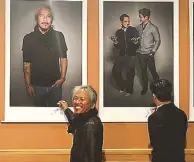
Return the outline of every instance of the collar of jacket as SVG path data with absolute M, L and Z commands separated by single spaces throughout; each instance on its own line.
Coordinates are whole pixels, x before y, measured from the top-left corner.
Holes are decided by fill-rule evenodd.
M 38 26 L 37 24 L 34 28 L 35 37 L 39 43 L 43 45 L 45 47 L 49 49 L 53 47 L 53 43 L 55 43 L 54 31 L 53 27 L 49 27 L 51 28 L 44 34 L 42 34 L 38 28 Z
M 150 21 L 146 24 L 141 23 L 141 28 L 145 30 L 151 23 L 151 21 Z
M 169 110 L 169 109 L 177 107 L 173 104 L 175 103 L 170 102 L 166 104 L 161 105 L 163 106 L 158 107 L 156 111 L 160 112 L 161 111 Z
M 46 36 L 44 37 L 50 36 L 53 32 L 54 30 L 52 26 L 50 27 L 48 31 L 44 34 L 41 33 L 38 27 L 38 26 L 37 24 L 34 28 L 34 31 L 37 35 L 42 36 Z
M 99 111 L 95 108 L 90 109 L 88 112 L 85 113 L 75 114 L 75 117 L 72 123 L 72 125 L 69 125 L 68 129 L 68 133 L 74 133 L 77 128 L 78 128 L 88 121 L 88 119 L 90 119 L 92 117 L 97 116 L 98 112 Z
M 120 28 L 125 32 L 127 31 L 127 28 L 122 28 L 124 27 Z

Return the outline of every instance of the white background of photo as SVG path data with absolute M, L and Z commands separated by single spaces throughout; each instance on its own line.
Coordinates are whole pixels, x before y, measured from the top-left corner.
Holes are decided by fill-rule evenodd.
M 48 107 L 50 108 L 44 107 L 14 107 L 10 106 L 10 0 L 6 0 L 6 28 L 5 26 L 6 32 L 6 45 L 5 50 L 6 48 L 5 57 L 5 106 L 5 110 L 4 121 L 1 122 L 67 122 L 67 120 L 64 116 L 64 113 L 56 107 Z M 87 83 L 87 0 L 66 0 L 69 1 L 75 1 L 82 2 L 82 85 L 86 85 Z M 61 25 L 56 23 L 55 21 L 55 25 Z M 73 110 L 72 106 L 69 108 Z M 58 1 L 64 1 L 62 0 L 55 0 Z M 19 92 L 18 90 L 18 95 L 20 95 Z M 57 22 L 60 23 L 60 21 Z
M 104 107 L 103 100 L 104 96 L 103 91 L 104 90 L 103 85 L 103 33 L 103 2 L 114 1 L 116 0 L 100 0 L 99 3 L 99 17 L 100 23 L 99 21 L 100 27 L 99 26 L 100 34 L 99 32 L 100 44 L 100 87 L 99 102 L 100 108 L 99 115 L 103 122 L 147 122 L 147 120 L 152 111 L 153 107 Z M 174 85 L 173 90 L 174 88 L 174 102 L 177 107 L 179 107 L 179 1 L 177 0 L 163 0 L 157 1 L 149 0 L 133 0 L 129 1 L 125 0 L 117 1 L 119 2 L 173 2 L 174 12 L 173 23 L 174 31 L 173 35 L 175 36 L 173 37 L 174 43 L 174 74 L 173 79 L 174 77 Z

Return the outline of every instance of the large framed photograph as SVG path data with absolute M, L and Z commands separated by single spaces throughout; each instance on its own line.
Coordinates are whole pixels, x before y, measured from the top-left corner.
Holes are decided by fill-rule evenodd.
M 40 0 L 33 1 L 31 0 L 6 0 L 6 30 L 5 85 L 5 115 L 4 122 L 66 122 L 64 115 L 61 111 L 57 109 L 57 102 L 62 99 L 67 101 L 71 108 L 71 91 L 75 85 L 87 84 L 87 0 L 48 0 L 50 1 Z
M 193 13 L 194 1 L 192 0 L 190 0 L 189 3 L 189 15 L 190 31 L 190 104 L 189 115 L 189 119 L 190 121 L 194 121 L 194 89 L 193 91 L 194 85 L 194 66 L 193 61 L 194 63 L 193 59 L 194 59 L 193 55 L 194 39 L 193 23 L 194 21 L 193 22 L 194 17 Z
M 151 114 L 154 107 L 152 100 L 152 94 L 149 88 L 150 83 L 159 79 L 166 79 L 173 83 L 174 89 L 173 87 L 172 101 L 179 107 L 179 0 L 162 0 L 158 1 L 148 0 L 121 0 L 117 1 L 113 0 L 100 0 L 99 4 L 100 30 L 100 111 L 100 116 L 103 122 L 147 122 L 147 118 Z

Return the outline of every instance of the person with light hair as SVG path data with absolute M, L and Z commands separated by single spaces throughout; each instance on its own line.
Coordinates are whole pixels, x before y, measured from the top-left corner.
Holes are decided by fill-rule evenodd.
M 25 83 L 26 89 L 29 96 L 33 97 L 34 106 L 41 107 L 57 107 L 57 101 L 61 100 L 62 94 L 62 85 L 66 79 L 67 63 L 67 47 L 63 33 L 58 31 L 54 30 L 52 23 L 54 18 L 53 13 L 51 7 L 46 5 L 38 9 L 35 13 L 35 18 L 36 24 L 34 28 L 34 31 L 24 36 L 22 49 L 23 53 L 23 67 Z
M 102 160 L 102 156 L 103 134 L 103 125 L 100 119 L 97 115 L 98 111 L 96 107 L 97 98 L 97 94 L 95 90 L 89 85 L 85 85 L 87 86 L 76 86 L 72 91 L 72 103 L 74 110 L 74 112 L 69 109 L 68 107 L 68 103 L 67 102 L 63 100 L 59 101 L 59 106 L 64 112 L 69 122 L 68 131 L 68 133 L 72 133 L 74 135 L 73 138 L 73 145 L 71 149 L 71 151 L 70 162 L 101 162 Z

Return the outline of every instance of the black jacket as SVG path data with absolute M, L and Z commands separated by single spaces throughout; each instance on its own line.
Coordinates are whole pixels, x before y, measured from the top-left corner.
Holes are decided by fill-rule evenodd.
M 173 103 L 169 103 L 158 108 L 159 109 L 149 116 L 148 121 L 148 127 L 150 138 L 151 146 L 153 147 L 152 156 L 152 162 L 185 162 L 185 155 L 184 151 L 186 142 L 186 135 L 188 123 L 187 122 L 187 117 L 185 113 L 180 109 L 176 107 Z
M 134 56 L 136 55 L 136 51 L 139 46 L 139 44 L 135 44 L 130 40 L 133 38 L 137 38 L 138 36 L 138 34 L 136 28 L 134 27 L 129 26 L 126 31 L 126 32 L 122 29 L 120 29 L 116 31 L 116 35 L 118 43 L 114 45 L 116 49 L 119 49 L 119 56 Z
M 65 114 L 69 122 L 68 132 L 73 134 L 74 136 L 73 141 L 73 145 L 71 151 L 71 153 L 70 162 L 101 162 L 102 160 L 102 154 L 103 134 L 103 127 L 102 123 L 100 119 L 97 115 L 98 112 L 96 108 L 94 108 L 85 113 L 77 115 L 73 114 L 73 112 L 69 109 L 65 109 Z

